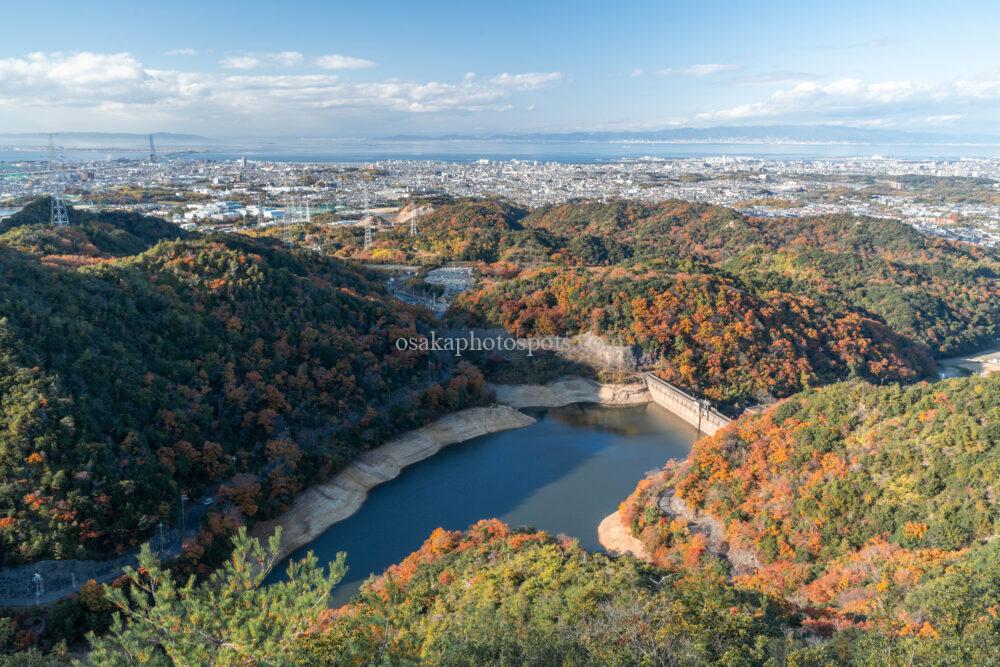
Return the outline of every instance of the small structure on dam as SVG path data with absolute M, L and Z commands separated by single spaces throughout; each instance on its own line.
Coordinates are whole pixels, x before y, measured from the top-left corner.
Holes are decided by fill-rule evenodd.
M 644 377 L 652 400 L 697 428 L 701 432 L 707 435 L 712 435 L 720 429 L 728 425 L 732 420 L 713 408 L 708 401 L 698 399 L 663 380 L 651 372 L 645 372 Z

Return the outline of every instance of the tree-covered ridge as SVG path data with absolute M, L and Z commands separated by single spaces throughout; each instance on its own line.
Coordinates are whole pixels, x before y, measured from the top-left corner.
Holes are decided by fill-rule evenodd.
M 616 200 L 601 202 L 584 200 L 542 207 L 534 210 L 522 223 L 526 226 L 544 229 L 567 242 L 580 237 L 609 239 L 628 247 L 635 256 L 646 258 L 677 256 L 692 258 L 714 258 L 711 249 L 723 243 L 749 242 L 752 237 L 742 234 L 743 219 L 737 212 L 726 208 L 693 202 L 669 201 L 656 204 L 629 200 Z M 681 233 L 688 237 L 689 245 L 678 249 L 673 249 Z M 719 228 L 726 228 L 729 232 L 724 239 L 716 233 Z M 675 252 L 663 252 L 670 249 Z
M 476 399 L 482 382 L 477 371 L 464 367 L 452 374 L 430 363 L 426 353 L 397 350 L 394 341 L 428 328 L 427 314 L 394 301 L 375 276 L 314 253 L 288 250 L 273 243 L 234 235 L 160 243 L 140 254 L 81 268 L 50 265 L 34 256 L 0 244 L 0 339 L 0 550 L 6 563 L 49 557 L 92 557 L 126 549 L 149 535 L 159 521 L 177 523 L 179 496 L 219 488 L 208 525 L 223 533 L 244 518 L 263 517 L 282 509 L 298 489 L 399 429 L 421 423 L 430 415 Z
M 0 244 L 38 255 L 47 256 L 50 261 L 89 263 L 95 259 L 138 254 L 161 241 L 191 238 L 191 234 L 162 219 L 120 211 L 95 213 L 70 207 L 66 210 L 71 224 L 61 227 L 50 225 L 50 198 L 41 198 L 29 204 L 16 214 L 0 223 Z
M 364 585 L 356 601 L 329 614 L 322 628 L 307 644 L 314 664 L 352 664 L 342 658 L 357 650 L 364 664 L 498 664 L 509 665 L 760 664 L 779 652 L 789 620 L 776 605 L 763 595 L 737 591 L 711 571 L 667 576 L 631 559 L 618 560 L 584 551 L 572 540 L 526 529 L 515 530 L 496 520 L 483 520 L 464 532 L 437 529 L 419 550 Z
M 988 632 L 995 642 L 1000 636 L 997 612 L 1000 590 L 995 568 L 1000 564 L 1000 510 L 997 483 L 1000 478 L 1000 375 L 878 388 L 862 382 L 843 383 L 795 396 L 759 416 L 747 417 L 696 444 L 689 459 L 644 479 L 622 507 L 624 520 L 649 549 L 656 563 L 664 565 L 699 557 L 712 550 L 709 526 L 725 537 L 738 584 L 782 596 L 803 607 L 826 609 L 858 622 L 872 618 L 902 633 L 952 634 Z M 975 581 L 966 581 L 960 572 L 981 573 Z M 687 511 L 686 519 L 679 516 L 677 499 Z M 664 497 L 674 511 L 664 515 Z
M 376 263 L 398 263 L 431 265 L 454 260 L 495 261 L 509 255 L 530 252 L 532 256 L 546 258 L 551 251 L 537 231 L 524 229 L 519 222 L 527 212 L 506 202 L 490 199 L 478 200 L 462 200 L 442 205 L 418 218 L 419 236 L 410 236 L 408 221 L 394 225 L 380 224 L 373 232 L 372 248 L 364 249 L 364 228 L 354 225 L 330 224 L 321 220 L 313 223 L 287 226 L 277 225 L 251 232 L 255 235 L 279 237 L 297 244 L 320 249 L 339 258 Z
M 895 332 L 929 346 L 934 354 L 947 356 L 985 347 L 1000 337 L 1000 254 L 995 250 L 928 237 L 901 221 L 841 215 L 799 218 L 752 218 L 723 207 L 682 201 L 654 203 L 620 200 L 607 202 L 581 201 L 543 207 L 527 212 L 500 201 L 488 199 L 444 203 L 419 220 L 420 235 L 411 238 L 406 224 L 376 231 L 372 248 L 364 249 L 362 228 L 312 224 L 288 230 L 274 227 L 263 233 L 283 236 L 340 257 L 380 263 L 432 263 L 462 259 L 499 265 L 507 277 L 524 268 L 622 266 L 660 262 L 688 271 L 725 274 L 762 291 L 778 290 L 794 297 L 807 297 L 832 312 L 860 311 L 864 317 L 881 320 Z
M 898 254 L 915 255 L 921 252 L 940 252 L 957 257 L 982 255 L 975 247 L 926 236 L 912 227 L 896 220 L 843 215 L 784 218 L 755 218 L 721 206 L 676 200 L 653 203 L 625 200 L 614 200 L 609 202 L 579 201 L 540 207 L 522 220 L 523 226 L 545 228 L 561 238 L 584 234 L 613 237 L 620 241 L 636 244 L 640 254 L 668 249 L 687 257 L 722 262 L 739 256 L 750 247 L 762 246 L 774 251 L 813 248 L 823 248 L 835 253 Z
M 804 294 L 833 308 L 852 306 L 865 309 L 900 333 L 927 344 L 938 354 L 948 355 L 983 347 L 1000 337 L 1000 255 L 994 250 L 928 237 L 901 221 L 841 215 L 799 218 L 752 218 L 722 207 L 685 202 L 643 203 L 617 201 L 605 203 L 584 202 L 539 208 L 521 222 L 526 228 L 540 227 L 565 240 L 563 256 L 580 259 L 571 246 L 601 243 L 614 249 L 612 255 L 649 259 L 685 258 L 725 270 L 746 281 L 795 294 Z
M 472 199 L 459 201 L 437 208 L 430 213 L 419 218 L 420 227 L 432 233 L 451 231 L 461 232 L 469 229 L 500 232 L 524 229 L 521 223 L 528 211 L 501 200 L 485 199 Z
M 888 665 L 995 664 L 1000 648 L 987 620 L 965 616 L 967 601 L 985 586 L 996 586 L 998 550 L 983 549 L 962 568 L 944 574 L 918 596 L 930 611 L 952 620 L 938 631 L 927 624 L 905 634 L 887 633 L 877 628 L 848 628 L 823 636 L 800 624 L 801 616 L 768 595 L 731 586 L 717 565 L 663 570 L 626 558 L 587 553 L 573 540 L 484 519 L 465 532 L 435 530 L 421 548 L 382 575 L 369 580 L 351 603 L 334 611 L 324 609 L 327 598 L 344 571 L 344 554 L 339 554 L 325 575 L 312 554 L 288 566 L 286 581 L 268 586 L 261 585 L 277 560 L 277 537 L 265 548 L 239 530 L 231 556 L 220 570 L 202 581 L 182 582 L 162 567 L 149 549 L 143 551 L 140 568 L 110 587 L 89 583 L 85 592 L 87 606 L 120 614 L 104 637 L 89 636 L 92 662 L 103 665 L 246 664 L 303 665 L 495 665 L 580 666 L 683 665 L 786 665 L 806 667 L 841 664 Z M 36 651 L 5 656 L 0 644 L 0 664 L 47 664 Z
M 926 349 L 899 335 L 859 310 L 833 311 L 812 299 L 775 290 L 756 289 L 724 274 L 685 272 L 659 264 L 651 267 L 570 268 L 523 271 L 517 278 L 488 281 L 478 290 L 460 295 L 452 309 L 453 317 L 472 325 L 501 325 L 516 336 L 570 335 L 590 331 L 618 342 L 642 346 L 648 363 L 666 380 L 730 406 L 745 406 L 769 396 L 786 396 L 810 386 L 854 376 L 906 381 L 928 374 L 934 367 Z
M 1000 335 L 1000 256 L 997 251 L 928 237 L 899 221 L 848 216 L 756 219 L 719 206 L 674 201 L 651 204 L 631 201 L 577 202 L 538 208 L 529 214 L 492 199 L 444 204 L 420 221 L 420 235 L 410 238 L 407 225 L 378 231 L 371 249 L 363 250 L 363 230 L 353 227 L 314 227 L 292 230 L 296 239 L 340 257 L 379 262 L 432 262 L 466 260 L 492 264 L 488 269 L 510 279 L 523 270 L 544 267 L 642 267 L 652 263 L 678 271 L 725 275 L 758 292 L 782 292 L 790 298 L 805 298 L 836 314 L 856 312 L 864 318 L 881 321 L 898 334 L 927 345 L 936 356 L 947 356 L 991 345 Z M 274 227 L 269 234 L 287 233 Z
M 763 285 L 804 292 L 826 302 L 853 304 L 874 314 L 899 333 L 924 342 L 938 355 L 948 356 L 986 347 L 994 343 L 1000 331 L 1000 264 L 995 253 L 959 247 L 962 252 L 920 252 L 928 261 L 914 261 L 906 256 L 878 257 L 850 252 L 834 253 L 824 249 L 766 252 L 751 250 L 724 265 L 725 269 Z M 959 245 L 941 243 L 950 251 Z

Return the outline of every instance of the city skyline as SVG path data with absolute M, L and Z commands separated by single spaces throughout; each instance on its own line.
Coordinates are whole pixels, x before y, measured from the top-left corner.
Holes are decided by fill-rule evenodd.
M 874 7 L 852 2 L 833 8 L 815 3 L 771 3 L 759 9 L 715 3 L 630 3 L 622 8 L 584 2 L 573 9 L 514 2 L 501 10 L 450 3 L 419 6 L 389 2 L 378 17 L 352 5 L 252 3 L 240 5 L 181 3 L 143 9 L 142 16 L 117 1 L 83 8 L 45 2 L 6 10 L 11 28 L 0 50 L 0 132 L 98 131 L 125 132 L 169 131 L 219 136 L 382 136 L 402 134 L 568 132 L 782 124 L 811 124 L 955 134 L 997 134 L 994 119 L 1000 103 L 1000 70 L 992 64 L 1000 52 L 990 30 L 1000 10 L 984 3 L 930 8 L 891 3 Z

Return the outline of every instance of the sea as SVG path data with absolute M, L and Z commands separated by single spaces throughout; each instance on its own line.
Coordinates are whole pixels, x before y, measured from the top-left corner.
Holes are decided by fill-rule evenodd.
M 364 140 L 330 139 L 326 140 L 257 141 L 244 140 L 220 142 L 205 146 L 157 146 L 161 157 L 168 159 L 233 160 L 245 157 L 249 160 L 302 163 L 364 163 L 393 160 L 407 160 L 460 162 L 517 160 L 565 163 L 595 163 L 645 159 L 674 159 L 710 157 L 754 158 L 776 160 L 832 160 L 881 158 L 920 161 L 927 160 L 1000 159 L 1000 145 L 976 144 L 902 144 L 794 143 L 663 143 L 649 142 L 481 140 L 461 139 L 439 140 Z M 59 150 L 60 159 L 68 161 L 89 161 L 111 159 L 143 159 L 148 153 L 148 148 L 82 148 L 66 147 Z M 0 147 L 0 162 L 48 159 L 48 151 L 43 147 Z

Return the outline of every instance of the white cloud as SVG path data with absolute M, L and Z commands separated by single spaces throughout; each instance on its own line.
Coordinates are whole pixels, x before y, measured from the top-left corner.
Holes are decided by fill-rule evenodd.
M 166 55 L 173 56 L 194 56 L 198 54 L 197 50 L 192 48 L 179 48 L 177 49 L 172 49 L 165 52 Z
M 260 60 L 258 58 L 251 56 L 230 56 L 220 61 L 220 65 L 224 68 L 229 69 L 238 69 L 245 70 L 257 68 L 260 64 Z
M 735 78 L 731 83 L 747 86 L 753 86 L 758 85 L 765 86 L 788 85 L 796 84 L 805 81 L 814 80 L 816 76 L 800 72 L 788 71 L 774 71 L 760 74 L 747 74 Z
M 958 80 L 954 82 L 953 86 L 955 94 L 965 96 L 972 98 L 994 98 L 1000 96 L 1000 79 L 988 79 L 984 80 Z
M 42 84 L 46 83 L 74 88 L 95 84 L 109 84 L 140 79 L 145 75 L 139 63 L 128 53 L 108 54 L 100 54 L 85 52 L 68 55 L 60 53 L 45 53 L 35 52 L 21 58 L 12 58 L 0 59 L 0 84 L 18 80 Z
M 320 123 L 331 110 L 356 110 L 409 113 L 499 111 L 511 108 L 511 99 L 518 94 L 555 84 L 563 77 L 557 72 L 504 73 L 491 77 L 464 77 L 454 82 L 389 80 L 353 83 L 333 73 L 311 74 L 161 70 L 145 67 L 129 53 L 107 54 L 83 53 L 35 53 L 20 57 L 0 59 L 0 126 L 11 127 L 15 124 L 33 129 L 43 114 L 81 128 L 114 125 L 124 128 L 140 118 L 144 124 L 154 122 L 189 127 L 209 123 L 257 122 L 262 125 L 295 114 L 304 122 Z M 273 56 L 280 55 L 288 64 L 299 61 L 295 56 L 285 54 L 235 56 L 227 62 L 230 68 L 247 68 L 281 62 Z
M 305 57 L 302 53 L 295 51 L 282 51 L 284 52 L 247 54 L 238 56 L 230 56 L 220 61 L 222 68 L 246 70 L 253 69 L 266 65 L 275 65 L 285 67 L 293 67 L 303 62 Z
M 927 123 L 936 125 L 943 124 L 950 124 L 962 118 L 963 114 L 945 114 L 943 115 L 929 116 L 924 119 Z
M 828 121 L 825 123 L 829 125 L 858 128 L 875 129 L 898 127 L 898 122 L 888 118 L 870 118 L 866 119 L 840 120 Z
M 303 54 L 295 51 L 285 51 L 279 53 L 271 54 L 269 59 L 280 65 L 287 67 L 291 67 L 301 63 L 304 59 Z
M 665 76 L 685 76 L 702 77 L 726 71 L 737 69 L 739 66 L 732 64 L 708 63 L 703 64 L 696 64 L 679 68 L 670 68 L 658 70 L 657 74 Z
M 376 63 L 370 60 L 337 54 L 333 54 L 316 57 L 313 62 L 320 68 L 330 70 L 340 70 L 363 69 L 375 67 Z
M 896 80 L 869 82 L 854 78 L 844 78 L 828 82 L 812 80 L 799 82 L 790 87 L 775 91 L 765 100 L 697 114 L 693 119 L 699 122 L 724 122 L 782 118 L 802 118 L 810 121 L 851 120 L 861 122 L 867 119 L 882 119 L 894 115 L 908 116 L 926 122 L 948 122 L 957 106 L 984 100 L 1000 101 L 1000 80 L 959 80 L 935 84 L 911 80 Z
M 559 81 L 563 78 L 561 73 L 557 72 L 531 72 L 516 74 L 512 74 L 505 72 L 489 80 L 493 84 L 514 90 L 532 90 L 544 87 L 548 85 Z

